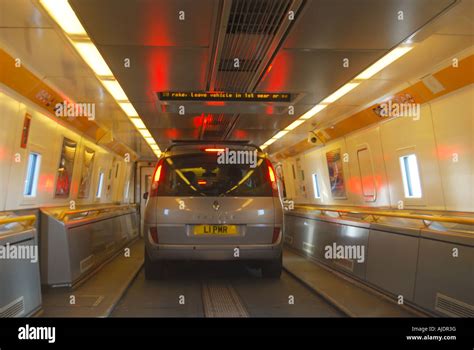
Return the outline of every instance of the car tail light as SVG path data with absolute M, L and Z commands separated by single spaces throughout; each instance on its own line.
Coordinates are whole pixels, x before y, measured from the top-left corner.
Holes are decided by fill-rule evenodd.
M 159 243 L 158 236 L 157 226 L 153 226 L 149 228 L 150 235 L 154 243 L 157 244 Z
M 153 176 L 153 181 L 151 187 L 150 193 L 150 197 L 154 197 L 158 195 L 158 189 L 160 180 L 163 178 L 164 168 L 164 163 L 162 158 L 158 163 Z
M 274 170 L 273 170 L 272 166 L 270 166 L 268 167 L 270 180 L 273 184 L 274 183 L 276 182 Z
M 281 228 L 279 227 L 274 227 L 272 241 L 272 243 L 276 243 L 278 240 L 280 236 L 281 230 Z
M 268 172 L 268 174 L 269 180 L 272 186 L 274 196 L 278 196 L 278 188 L 276 174 L 274 169 L 271 163 L 267 158 L 266 161 Z

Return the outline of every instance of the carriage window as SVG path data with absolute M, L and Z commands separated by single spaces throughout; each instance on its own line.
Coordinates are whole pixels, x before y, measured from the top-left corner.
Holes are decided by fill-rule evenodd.
M 400 163 L 404 188 L 405 198 L 422 198 L 421 184 L 418 166 L 417 162 L 417 158 L 415 154 L 411 154 L 400 157 Z
M 115 169 L 115 179 L 117 179 L 119 170 L 119 165 L 120 165 L 117 161 Z
M 125 185 L 124 194 L 124 201 L 128 201 L 129 195 L 130 180 L 128 180 Z
M 96 198 L 100 198 L 102 194 L 103 183 L 104 177 L 104 173 L 102 170 L 99 175 L 99 179 L 96 192 Z
M 41 159 L 41 155 L 38 153 L 30 152 L 28 159 L 28 165 L 25 183 L 24 191 L 24 195 L 30 197 L 36 197 L 37 188 L 39 173 Z
M 320 193 L 319 185 L 318 180 L 318 176 L 315 172 L 312 177 L 313 181 L 314 196 L 316 199 L 320 199 L 321 198 Z

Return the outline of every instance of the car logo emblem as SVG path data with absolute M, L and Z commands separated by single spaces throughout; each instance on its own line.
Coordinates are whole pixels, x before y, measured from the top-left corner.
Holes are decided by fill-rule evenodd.
M 213 208 L 217 211 L 219 210 L 220 206 L 221 205 L 217 202 L 219 201 L 214 201 L 213 204 Z

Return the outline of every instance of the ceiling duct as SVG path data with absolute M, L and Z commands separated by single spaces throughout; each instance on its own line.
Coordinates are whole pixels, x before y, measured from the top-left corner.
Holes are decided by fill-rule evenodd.
M 296 15 L 302 4 L 303 0 L 224 0 L 220 19 L 218 36 L 214 46 L 210 78 L 208 83 L 209 91 L 253 92 L 261 77 L 282 43 L 294 20 L 289 19 L 290 10 Z
M 228 114 L 220 114 L 216 115 L 210 114 L 204 115 L 203 113 L 202 117 L 202 121 L 199 139 L 204 140 L 224 140 L 232 126 L 233 126 L 234 122 L 237 117 L 236 115 Z

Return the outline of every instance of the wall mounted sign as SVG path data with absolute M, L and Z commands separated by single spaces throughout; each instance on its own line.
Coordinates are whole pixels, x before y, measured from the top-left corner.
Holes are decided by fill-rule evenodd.
M 75 141 L 65 138 L 64 137 L 63 144 L 61 150 L 61 155 L 59 165 L 57 171 L 57 176 L 55 193 L 55 197 L 68 197 L 70 191 L 72 179 L 75 156 L 77 147 L 77 143 Z
M 21 144 L 20 146 L 25 149 L 27 146 L 29 133 L 31 121 L 31 115 L 27 113 L 26 113 L 24 118 L 24 122 L 22 130 L 21 140 Z
M 332 198 L 337 199 L 345 199 L 346 195 L 345 184 L 343 172 L 343 164 L 342 159 L 341 150 L 340 148 L 327 152 L 326 156 L 329 176 L 330 186 Z
M 91 181 L 92 183 L 92 177 L 95 154 L 95 151 L 86 147 L 85 146 L 84 150 L 82 167 L 80 184 L 79 185 L 78 198 L 86 198 L 89 196 Z

